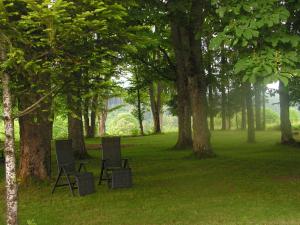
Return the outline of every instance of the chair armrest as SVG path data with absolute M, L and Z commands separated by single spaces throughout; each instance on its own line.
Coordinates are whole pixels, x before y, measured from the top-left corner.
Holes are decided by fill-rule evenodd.
M 106 161 L 107 160 L 103 159 L 101 161 L 101 167 L 104 168 L 106 167 L 105 163 Z
M 85 161 L 79 161 L 79 167 L 78 172 L 80 172 L 82 168 L 83 168 L 85 172 L 87 172 L 86 167 L 85 165 L 89 162 Z

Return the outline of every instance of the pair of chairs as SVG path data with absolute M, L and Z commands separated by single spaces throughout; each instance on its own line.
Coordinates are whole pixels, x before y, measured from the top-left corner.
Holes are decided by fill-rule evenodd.
M 76 170 L 76 164 L 72 149 L 72 140 L 57 140 L 55 144 L 56 146 L 57 161 L 58 167 L 59 172 L 55 183 L 52 190 L 52 195 L 57 187 L 68 186 L 73 196 L 74 196 L 74 189 L 79 189 L 79 193 L 85 194 L 90 193 L 94 191 L 93 178 L 92 174 L 86 171 L 85 162 L 79 162 L 79 166 Z M 110 187 L 119 180 L 123 178 L 123 182 L 127 180 L 127 181 L 131 182 L 130 178 L 125 176 L 131 175 L 129 166 L 128 159 L 121 159 L 121 152 L 120 137 L 106 137 L 102 139 L 102 151 L 101 170 L 98 185 L 100 185 L 103 181 L 107 181 Z M 60 181 L 64 175 L 66 182 L 61 183 Z M 84 173 L 80 172 L 84 168 Z

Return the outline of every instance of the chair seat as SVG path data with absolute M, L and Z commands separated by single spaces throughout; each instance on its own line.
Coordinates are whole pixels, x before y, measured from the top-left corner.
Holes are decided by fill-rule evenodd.
M 75 176 L 75 178 L 77 182 L 79 195 L 82 196 L 83 196 L 94 193 L 95 192 L 94 179 L 93 174 L 89 172 L 84 172 L 86 173 L 82 173 Z
M 113 189 L 118 188 L 128 188 L 132 187 L 132 176 L 131 169 L 129 168 L 120 168 L 112 171 L 111 178 L 108 183 L 108 186 Z

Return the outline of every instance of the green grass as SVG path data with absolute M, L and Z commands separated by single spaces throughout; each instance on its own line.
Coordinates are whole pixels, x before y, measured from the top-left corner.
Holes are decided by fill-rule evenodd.
M 134 185 L 133 189 L 115 190 L 109 190 L 106 185 L 97 186 L 96 193 L 85 197 L 71 197 L 67 188 L 60 188 L 55 194 L 51 195 L 51 186 L 47 183 L 20 188 L 20 205 L 19 209 L 20 219 L 20 224 L 26 224 L 26 220 L 33 220 L 39 225 L 57 225 L 62 224 L 83 225 L 96 224 L 111 225 L 115 224 L 130 225 L 154 225 L 158 224 L 173 225 L 182 225 L 189 224 L 198 225 L 265 224 L 280 224 L 285 225 L 300 224 L 300 149 L 282 146 L 278 144 L 279 138 L 279 132 L 257 132 L 257 144 L 245 144 L 246 134 L 238 132 L 213 132 L 212 143 L 217 156 L 215 159 L 197 160 L 193 158 L 190 151 L 175 151 L 170 149 L 176 142 L 176 134 L 170 134 L 129 138 L 123 138 L 122 143 L 129 146 L 123 149 L 123 155 L 129 159 L 134 175 Z M 88 151 L 92 157 L 87 168 L 98 177 L 99 173 L 99 161 L 100 153 L 95 150 Z M 0 224 L 4 224 L 4 195 L 3 168 L 1 168 L 1 207 Z M 100 139 L 89 139 L 88 143 L 98 143 Z

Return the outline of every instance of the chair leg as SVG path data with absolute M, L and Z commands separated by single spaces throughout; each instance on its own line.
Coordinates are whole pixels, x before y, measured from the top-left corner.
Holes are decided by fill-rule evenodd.
M 102 166 L 100 175 L 98 185 L 101 185 L 102 180 L 103 180 L 104 169 Z
M 69 176 L 66 172 L 66 176 L 69 186 L 69 188 L 72 194 L 72 196 L 74 196 L 74 192 L 72 182 L 71 184 Z
M 62 168 L 60 168 L 59 173 L 53 188 L 52 191 L 52 195 L 54 193 L 56 186 L 58 183 L 62 173 Z
M 123 168 L 127 168 L 128 166 L 128 159 L 125 159 L 124 161 Z

